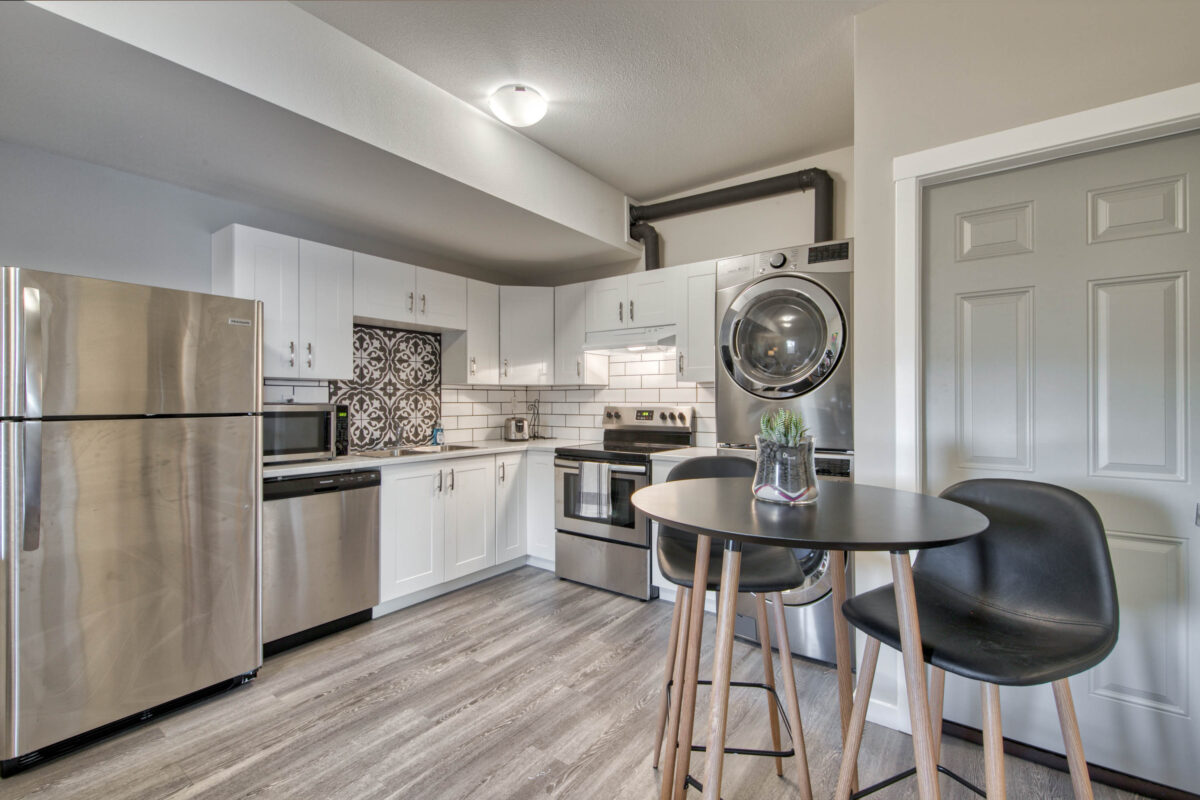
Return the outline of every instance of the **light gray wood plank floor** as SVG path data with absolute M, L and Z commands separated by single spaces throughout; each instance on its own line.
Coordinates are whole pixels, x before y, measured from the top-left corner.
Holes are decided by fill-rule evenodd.
M 340 633 L 268 660 L 258 679 L 234 691 L 0 783 L 0 798 L 120 800 L 124 798 L 413 798 L 433 800 L 465 798 L 657 798 L 659 773 L 651 768 L 651 751 L 671 610 L 666 602 L 644 603 L 560 581 L 550 573 L 527 567 Z M 840 755 L 835 674 L 829 669 L 799 661 L 796 668 L 814 789 L 817 798 L 832 797 Z M 781 779 L 769 759 L 728 756 L 722 795 L 730 800 L 798 798 L 789 758 Z M 869 724 L 860 760 L 865 783 L 912 765 L 910 737 Z M 758 690 L 733 690 L 728 742 L 760 748 L 769 744 L 764 698 Z M 1061 773 L 1010 757 L 1006 761 L 1011 798 L 1070 798 L 1069 778 Z M 982 751 L 974 745 L 946 738 L 942 763 L 982 785 Z M 756 646 L 735 644 L 734 679 L 761 681 L 761 656 Z M 882 799 L 916 797 L 912 780 L 874 795 Z M 1136 796 L 1097 785 L 1097 800 L 1132 800 Z M 943 798 L 956 800 L 973 796 L 943 777 Z M 697 742 L 706 726 L 707 692 L 701 688 Z M 706 644 L 713 642 L 713 618 L 706 619 Z

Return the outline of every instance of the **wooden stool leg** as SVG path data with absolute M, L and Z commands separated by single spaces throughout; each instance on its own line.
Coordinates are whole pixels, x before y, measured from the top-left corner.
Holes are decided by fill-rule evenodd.
M 671 686 L 678 647 L 680 622 L 684 603 L 683 596 L 683 587 L 677 587 L 672 619 L 669 636 L 669 643 L 666 663 L 660 696 L 653 761 L 653 768 L 658 769 L 664 732 L 667 723 L 669 686 Z M 674 683 L 676 690 L 674 694 L 678 695 L 678 683 Z
M 930 721 L 925 666 L 919 628 L 916 600 L 910 558 L 906 550 L 891 553 L 891 561 L 900 630 L 905 677 L 917 774 L 919 796 L 921 800 L 940 800 L 940 791 L 938 783 L 937 762 L 932 743 L 933 737 Z
M 688 631 L 684 678 L 681 688 L 681 703 L 678 729 L 675 768 L 669 777 L 664 769 L 661 800 L 683 800 L 686 794 L 686 779 L 689 771 L 695 711 L 705 598 L 710 557 L 711 536 L 697 536 L 697 551 L 693 579 L 693 589 L 690 593 L 688 613 Z
M 757 612 L 757 622 L 758 632 L 761 644 L 764 672 L 764 682 L 768 687 L 775 688 L 775 684 L 773 662 L 771 654 L 771 642 L 765 596 L 760 593 L 755 595 Z M 772 746 L 778 752 L 781 748 L 781 740 L 777 706 L 774 697 L 768 692 L 767 701 L 770 727 L 772 738 Z M 782 776 L 783 772 L 782 757 L 775 757 L 777 775 Z
M 845 552 L 838 550 L 830 550 L 830 570 L 832 585 L 833 614 L 840 714 L 841 718 L 843 748 L 845 748 L 853 703 L 853 678 L 851 666 L 851 637 L 849 628 L 842 611 L 842 605 L 847 600 Z M 853 785 L 853 791 L 857 791 L 857 770 L 856 768 Z
M 741 543 L 730 539 L 724 551 L 719 596 L 717 626 L 713 665 L 712 691 L 707 742 L 707 764 L 703 795 L 706 800 L 720 800 L 732 663 L 736 606 L 740 579 Z
M 1068 679 L 1061 679 L 1052 683 L 1053 691 L 1060 721 L 1074 793 L 1075 800 L 1093 800 L 1093 793 L 1070 689 Z
M 785 613 L 781 594 L 777 592 L 770 595 L 770 599 L 774 609 L 776 632 L 782 672 L 782 679 L 795 752 L 797 780 L 802 800 L 812 800 L 812 792 L 799 706 Z
M 664 790 L 674 785 L 674 772 L 677 756 L 676 751 L 678 740 L 684 681 L 684 673 L 689 635 L 689 625 L 691 590 L 680 586 L 677 590 L 677 600 L 682 609 L 672 680 L 674 689 L 672 693 L 668 719 L 666 742 L 667 752 L 662 775 Z
M 989 683 L 980 683 L 983 714 L 983 727 L 986 787 L 987 800 L 1003 800 L 1006 796 L 1003 741 L 1000 706 L 999 686 Z
M 835 800 L 849 800 L 857 774 L 857 761 L 863 735 L 866 715 L 871 693 L 880 647 L 880 641 L 868 636 L 862 662 L 860 665 L 858 685 L 847 733 L 835 796 Z
M 944 670 L 932 666 L 930 682 L 930 709 L 934 756 L 936 761 L 940 762 L 940 747 L 942 739 L 943 716 L 944 710 L 944 698 L 946 674 Z

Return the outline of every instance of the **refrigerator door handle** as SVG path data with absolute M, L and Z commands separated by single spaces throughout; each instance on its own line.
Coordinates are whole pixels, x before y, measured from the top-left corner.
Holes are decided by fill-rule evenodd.
M 22 305 L 23 311 L 25 378 L 25 407 L 24 416 L 29 417 L 38 417 L 42 416 L 43 381 L 44 371 L 43 367 L 44 345 L 41 294 L 40 289 L 28 287 L 23 289 Z
M 40 546 L 41 513 L 42 433 L 42 422 L 28 421 L 23 424 L 25 434 L 23 451 L 18 468 L 24 498 L 22 528 L 22 550 L 29 552 L 38 550 Z

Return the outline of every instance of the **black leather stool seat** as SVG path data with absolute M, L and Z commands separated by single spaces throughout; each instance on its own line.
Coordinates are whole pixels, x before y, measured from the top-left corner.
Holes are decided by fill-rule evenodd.
M 1082 672 L 1101 662 L 1113 648 L 1117 637 L 1111 627 L 1091 622 L 1065 622 L 1027 616 L 982 604 L 940 584 L 914 575 L 920 632 L 927 663 L 968 678 L 1001 685 L 1029 686 L 1047 683 Z M 900 637 L 893 586 L 888 585 L 849 599 L 842 608 L 847 619 L 853 626 L 899 651 Z
M 783 592 L 801 585 L 806 581 L 805 571 L 792 550 L 779 547 L 747 544 L 743 546 L 739 587 L 741 592 Z M 693 583 L 696 547 L 693 535 L 691 545 L 675 539 L 659 536 L 658 561 L 661 573 L 670 583 L 691 588 Z M 708 590 L 716 591 L 719 587 L 723 551 L 715 551 L 710 558 L 707 585 Z
M 807 576 L 800 561 L 791 549 L 759 545 L 743 545 L 739 591 L 764 593 L 788 591 L 804 583 Z M 658 544 L 658 560 L 661 573 L 670 583 L 691 588 L 693 583 L 697 536 L 660 525 Z M 668 481 L 723 477 L 754 477 L 757 462 L 738 456 L 712 456 L 693 458 L 676 465 L 668 475 Z M 714 539 L 711 544 L 707 590 L 719 589 L 724 542 Z
M 1023 686 L 1053 682 L 1079 673 L 1101 662 L 1114 647 L 1118 636 L 1118 610 L 1115 582 L 1103 525 L 1094 507 L 1080 495 L 1062 487 L 1037 482 L 1003 479 L 976 479 L 951 486 L 940 496 L 974 508 L 989 517 L 989 527 L 981 534 L 958 544 L 921 551 L 912 569 L 921 637 L 926 661 L 949 672 L 991 684 Z M 842 609 L 853 626 L 896 649 L 901 646 L 893 584 L 848 599 Z

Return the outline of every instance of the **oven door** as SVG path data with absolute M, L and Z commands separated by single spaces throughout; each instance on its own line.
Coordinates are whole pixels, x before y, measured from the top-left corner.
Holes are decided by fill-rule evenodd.
M 327 460 L 336 457 L 337 425 L 336 406 L 327 404 L 263 404 L 263 464 L 276 464 L 314 460 Z
M 649 530 L 645 516 L 632 505 L 631 495 L 649 483 L 648 467 L 642 465 L 612 464 L 610 481 L 611 513 L 606 520 L 582 515 L 579 510 L 579 461 L 556 458 L 555 521 L 557 530 L 646 547 L 649 547 Z

